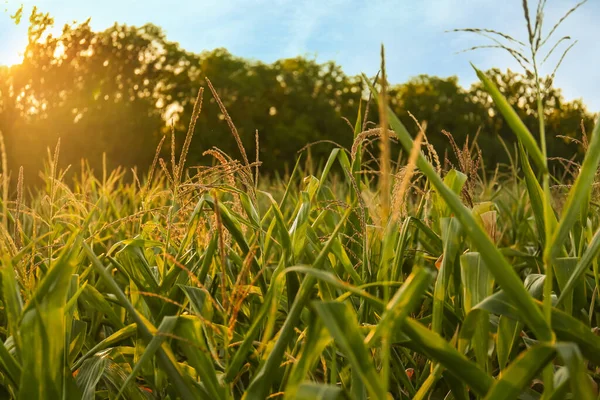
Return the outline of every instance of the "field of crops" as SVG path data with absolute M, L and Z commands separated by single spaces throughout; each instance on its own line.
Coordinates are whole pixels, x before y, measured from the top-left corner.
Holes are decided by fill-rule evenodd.
M 415 140 L 390 111 L 386 115 L 393 130 L 363 128 L 363 118 L 357 117 L 353 149 L 336 149 L 314 175 L 301 157 L 287 179 L 260 179 L 256 165 L 240 146 L 240 162 L 214 149 L 215 167 L 184 169 L 187 138 L 182 154 L 165 161 L 157 155 L 153 168 L 141 182 L 134 171 L 103 171 L 95 175 L 83 163 L 73 184 L 67 185 L 60 163 L 60 145 L 50 154 L 42 189 L 26 194 L 20 179 L 13 198 L 5 181 L 3 194 L 0 377 L 4 395 L 19 398 L 151 399 L 312 398 L 450 398 L 529 399 L 596 398 L 600 345 L 597 335 L 600 235 L 594 233 L 600 224 L 593 190 L 600 153 L 599 127 L 592 133 L 587 156 L 573 185 L 560 192 L 550 190 L 545 158 L 530 133 L 512 118 L 511 110 L 491 82 L 480 76 L 520 137 L 519 155 L 492 178 L 480 179 L 476 150 L 455 146 L 456 167 L 444 171 L 419 128 Z M 398 166 L 384 156 L 393 137 L 407 150 Z M 374 142 L 383 144 L 382 159 L 362 162 Z
M 541 111 L 539 140 L 527 129 L 492 81 L 476 69 L 476 73 L 518 140 L 515 149 L 505 148 L 512 162 L 486 174 L 475 143 L 457 143 L 447 134 L 453 153 L 448 164 L 428 145 L 426 121 L 405 127 L 386 105 L 384 66 L 382 77 L 368 99 L 379 104 L 379 128 L 369 123 L 364 111 L 354 120 L 354 144 L 350 149 L 336 148 L 320 165 L 302 152 L 288 177 L 261 176 L 258 157 L 247 154 L 224 106 L 221 110 L 239 144 L 239 154 L 228 156 L 215 147 L 205 153 L 215 159 L 212 167 L 187 166 L 186 157 L 205 93 L 200 91 L 185 143 L 159 146 L 151 171 L 93 171 L 84 163 L 68 167 L 60 163 L 60 143 L 49 154 L 41 188 L 23 186 L 22 170 L 9 182 L 3 141 L 0 237 L 0 398 L 35 399 L 392 399 L 597 399 L 600 379 L 599 290 L 600 219 L 597 184 L 600 155 L 600 123 L 578 141 L 586 150 L 586 159 L 563 178 L 550 175 Z M 529 38 L 534 56 L 539 46 L 537 20 Z M 391 160 L 391 141 L 404 149 L 398 163 Z M 209 83 L 210 95 L 222 106 L 215 89 Z M 542 91 L 538 92 L 539 110 L 543 111 Z

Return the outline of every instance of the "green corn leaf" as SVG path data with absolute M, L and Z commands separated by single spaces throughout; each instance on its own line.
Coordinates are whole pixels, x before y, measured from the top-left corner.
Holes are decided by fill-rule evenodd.
M 560 221 L 557 228 L 552 234 L 550 242 L 546 244 L 544 255 L 553 260 L 557 255 L 565 241 L 569 232 L 577 221 L 582 207 L 588 200 L 589 191 L 594 181 L 600 160 L 600 118 L 596 123 L 595 127 L 591 135 L 591 139 L 583 162 L 580 169 L 579 174 L 570 190 L 562 211 Z
M 71 365 L 75 359 L 81 352 L 85 343 L 87 336 L 87 328 L 88 324 L 82 320 L 72 319 L 72 328 L 70 333 L 69 354 L 67 360 L 67 364 Z
M 518 276 L 502 254 L 475 220 L 470 211 L 462 203 L 459 197 L 449 188 L 445 185 L 431 164 L 420 154 L 417 160 L 417 166 L 428 179 L 431 184 L 448 205 L 462 225 L 465 233 L 471 240 L 481 255 L 486 265 L 492 272 L 496 281 L 518 307 L 519 312 L 523 317 L 527 324 L 541 340 L 552 340 L 553 335 L 541 312 L 535 305 Z M 391 109 L 387 106 L 387 111 L 390 124 L 398 136 L 399 141 L 407 152 L 411 151 L 413 143 L 409 133 Z M 378 97 L 376 89 L 371 86 L 370 88 L 376 99 Z
M 524 284 L 527 290 L 532 297 L 537 300 L 542 300 L 543 296 L 544 285 L 546 276 L 542 274 L 529 274 L 525 279 Z
M 318 360 L 326 346 L 330 344 L 332 340 L 330 335 L 320 319 L 314 316 L 313 322 L 307 328 L 306 340 L 297 361 L 293 366 L 286 385 L 284 397 L 286 400 L 291 399 L 295 399 L 299 388 L 309 371 Z
M 413 217 L 409 217 L 411 222 L 419 231 L 426 235 L 427 238 L 432 242 L 433 246 L 436 250 L 436 253 L 442 251 L 443 246 L 443 242 L 441 238 L 430 228 L 421 220 Z
M 463 295 L 463 307 L 468 320 L 470 316 L 474 319 L 474 331 L 472 342 L 475 352 L 477 361 L 482 368 L 487 369 L 487 360 L 489 325 L 489 317 L 487 312 L 476 313 L 471 316 L 471 313 L 474 306 L 492 294 L 494 282 L 493 277 L 489 270 L 485 265 L 479 253 L 473 252 L 469 252 L 460 257 L 461 276 Z
M 184 285 L 180 285 L 180 287 L 185 294 L 189 301 L 192 309 L 197 315 L 201 315 L 204 319 L 208 320 L 212 320 L 213 312 L 213 305 L 208 298 L 209 294 L 206 289 Z
M 272 196 L 272 195 L 266 192 L 258 191 L 258 193 L 264 194 L 270 202 L 270 207 L 266 214 L 268 216 L 273 209 L 274 217 L 272 223 L 277 227 L 279 236 L 279 240 L 281 244 L 284 251 L 288 254 L 292 254 L 292 243 L 290 235 L 287 227 L 285 221 L 284 217 L 279 206 Z
M 5 255 L 2 260 L 3 267 L 1 271 L 2 285 L 2 299 L 4 304 L 8 326 L 8 332 L 13 337 L 17 356 L 20 356 L 21 341 L 18 333 L 19 323 L 21 316 L 23 307 L 23 303 L 16 278 L 15 276 L 14 267 L 8 255 Z
M 443 180 L 443 183 L 455 194 L 459 196 L 467 180 L 467 176 L 464 174 L 452 168 L 446 175 Z M 452 214 L 452 210 L 448 206 L 443 196 L 436 192 L 436 195 L 434 199 L 434 203 L 437 210 L 438 214 L 436 219 L 449 218 Z
M 584 308 L 586 303 L 584 283 L 583 279 L 580 279 L 575 286 L 575 290 L 571 292 L 566 293 L 564 301 L 561 304 L 562 309 L 570 315 L 580 315 L 578 311 Z M 555 276 L 557 282 L 561 293 L 563 292 L 568 280 L 574 273 L 579 259 L 572 257 L 566 258 L 558 258 L 554 260 L 553 264 Z
M 487 371 L 488 367 L 489 330 L 489 312 L 479 309 L 472 309 L 467 315 L 462 324 L 459 334 L 458 348 L 459 352 L 464 353 L 469 349 L 469 343 L 474 350 L 476 360 L 478 364 L 482 369 Z
M 457 351 L 451 344 L 447 342 L 440 336 L 424 327 L 422 324 L 408 317 L 402 329 L 405 334 L 410 338 L 413 346 L 420 352 L 427 356 L 430 360 L 434 360 L 440 364 L 451 374 L 461 381 L 467 384 L 476 393 L 482 396 L 485 395 L 493 384 L 493 379 L 474 363 L 470 361 L 462 354 Z
M 82 400 L 95 400 L 96 386 L 103 376 L 109 360 L 105 357 L 95 357 L 84 362 L 76 378 L 76 383 L 82 393 Z
M 518 340 L 519 340 L 522 329 L 522 323 L 509 317 L 503 315 L 499 317 L 496 344 L 496 349 L 499 367 L 502 371 L 508 363 L 512 351 Z
M 387 334 L 391 334 L 391 330 L 400 328 L 406 318 L 416 307 L 420 302 L 423 295 L 428 288 L 433 278 L 433 274 L 429 271 L 423 268 L 416 268 L 413 272 L 396 292 L 385 308 L 385 310 L 375 330 L 366 339 L 367 344 L 372 343 L 379 338 Z
M 240 202 L 245 213 L 248 217 L 251 225 L 253 229 L 258 230 L 260 226 L 260 218 L 258 210 L 256 209 L 247 193 L 242 191 L 236 191 L 240 199 Z
M 116 389 L 122 387 L 128 375 L 129 368 L 129 364 L 123 364 L 115 362 L 114 360 L 124 356 L 124 353 L 117 349 L 102 351 L 85 361 L 79 370 L 75 382 L 81 393 L 78 398 L 85 396 L 92 396 L 87 398 L 95 399 L 103 394 L 97 386 L 101 381 L 104 386 L 108 388 L 109 397 L 114 398 L 117 394 Z M 138 386 L 134 384 L 130 384 L 125 387 L 124 395 L 127 399 L 138 400 L 143 400 L 147 399 Z
M 311 200 L 308 192 L 301 192 L 301 199 L 300 208 L 293 222 L 289 232 L 292 244 L 293 254 L 296 260 L 299 257 L 305 246 L 304 244 L 306 239 L 306 230 L 308 226 L 311 209 Z
M 138 240 L 124 241 L 123 243 L 125 246 L 117 253 L 115 258 L 124 271 L 135 283 L 141 290 L 154 293 L 159 291 L 159 286 L 157 278 L 153 272 L 144 253 L 145 247 L 154 244 L 139 239 Z
M 28 345 L 22 348 L 21 354 L 22 372 L 20 378 L 18 399 L 45 399 L 62 398 L 65 388 L 66 352 L 65 348 L 66 328 L 66 322 L 64 316 L 70 279 L 75 268 L 74 257 L 74 249 L 78 247 L 79 241 L 72 237 L 60 256 L 52 265 L 37 288 L 32 297 L 24 308 L 19 328 L 19 333 L 22 343 Z
M 448 385 L 451 391 L 452 396 L 457 400 L 470 400 L 469 394 L 466 387 L 465 387 L 464 383 L 459 380 L 454 376 L 445 370 L 442 375 L 443 375 L 444 380 Z M 448 398 L 448 395 L 445 397 Z
M 576 343 L 582 352 L 590 360 L 600 364 L 600 338 L 592 333 L 588 326 L 564 312 L 552 307 L 551 322 L 552 320 L 552 328 L 558 340 Z M 504 315 L 516 319 L 520 318 L 518 311 L 514 305 L 509 300 L 504 292 L 497 292 L 480 303 L 474 308 L 479 308 L 484 309 L 496 315 Z M 536 306 L 541 310 L 543 305 L 540 301 L 536 301 Z
M 544 193 L 530 165 L 529 160 L 521 142 L 519 142 L 518 148 L 523 172 L 531 206 L 537 227 L 539 237 L 541 242 L 545 243 L 546 232 L 544 218 Z M 554 217 L 554 224 L 558 223 Z
M 181 316 L 177 318 L 177 323 L 174 327 L 174 333 L 176 337 L 182 339 L 177 341 L 177 345 L 182 349 L 189 363 L 196 371 L 201 380 L 203 386 L 211 399 L 217 400 L 231 398 L 227 394 L 225 389 L 220 382 L 203 333 L 202 324 L 199 318 L 191 316 Z
M 594 394 L 590 378 L 587 373 L 585 362 L 578 346 L 573 343 L 567 343 L 561 342 L 556 344 L 556 350 L 568 369 L 571 386 L 571 391 L 574 398 L 584 400 L 591 400 L 597 398 Z
M 261 366 L 253 378 L 248 389 L 244 395 L 245 400 L 264 399 L 270 390 L 271 383 L 275 372 L 278 369 L 285 350 L 290 340 L 297 322 L 303 309 L 309 300 L 316 278 L 307 275 L 302 282 L 300 289 L 284 323 L 281 329 L 278 337 L 267 359 Z M 313 268 L 320 269 L 329 253 L 333 243 L 348 217 L 353 210 L 350 206 L 342 217 L 326 243 L 321 250 L 313 263 Z
M 569 370 L 565 367 L 558 367 L 554 375 L 554 380 L 553 384 L 555 389 L 549 398 L 551 400 L 561 400 L 567 398 L 568 393 L 570 384 L 569 375 Z
M 339 148 L 334 148 L 331 152 L 324 167 L 323 167 L 320 179 L 319 180 L 319 185 L 317 191 L 317 195 L 321 190 L 322 188 L 324 183 L 327 182 L 327 177 L 339 154 L 341 149 Z
M 507 400 L 516 399 L 525 388 L 542 370 L 554 357 L 556 353 L 555 347 L 547 344 L 540 343 L 532 347 L 515 359 L 502 373 L 499 380 L 494 384 L 486 396 L 484 400 Z
M 299 387 L 295 399 L 300 400 L 333 400 L 344 399 L 345 397 L 342 389 L 336 386 L 327 384 L 323 384 L 311 382 L 303 382 Z
M 161 323 L 157 330 L 132 369 L 132 371 L 124 382 L 119 391 L 115 400 L 118 400 L 123 393 L 126 387 L 137 377 L 138 373 L 144 364 L 149 362 L 153 358 L 157 351 L 163 344 L 163 343 L 173 331 L 177 322 L 177 317 L 165 317 Z
M 411 218 L 406 218 L 403 222 L 401 226 L 399 231 L 397 243 L 394 253 L 394 258 L 392 262 L 392 266 L 390 279 L 393 281 L 401 281 L 402 268 L 404 263 L 406 259 L 406 249 L 408 245 L 409 235 L 409 229 L 411 225 Z
M 337 260 L 342 266 L 344 270 L 352 279 L 357 286 L 363 284 L 363 281 L 354 268 L 348 254 L 343 245 L 338 239 L 332 244 L 332 251 L 335 255 Z
M 21 377 L 22 372 L 21 367 L 7 349 L 5 344 L 0 342 L 0 362 L 1 368 L 3 373 L 5 373 L 8 379 L 8 383 L 15 389 L 18 387 Z
M 418 390 L 414 395 L 413 400 L 423 400 L 427 398 L 430 392 L 435 385 L 442 376 L 444 370 L 441 364 L 436 364 L 434 368 L 423 382 Z
M 454 266 L 461 242 L 461 227 L 459 222 L 454 218 L 442 218 L 440 223 L 442 230 L 442 239 L 444 247 L 441 263 L 436 281 L 433 295 L 432 318 L 432 330 L 440 335 L 442 334 L 443 312 L 448 295 L 447 290 L 454 270 Z
M 226 382 L 231 382 L 235 378 L 243 364 L 247 361 L 247 357 L 252 347 L 253 343 L 263 328 L 265 321 L 276 313 L 277 300 L 281 295 L 283 291 L 283 272 L 285 265 L 285 258 L 282 258 L 279 265 L 275 271 L 272 278 L 267 292 L 261 305 L 243 339 L 237 350 L 231 360 L 225 372 L 224 378 Z M 270 336 L 266 332 L 271 330 L 267 328 L 263 334 L 266 337 Z
M 311 267 L 295 266 L 286 269 L 284 273 L 297 272 L 313 276 L 319 280 L 344 291 L 344 294 L 337 299 L 339 302 L 353 294 L 363 298 L 371 304 L 376 309 L 384 309 L 384 302 L 377 297 L 364 290 L 359 288 L 339 279 L 332 273 L 315 269 Z
M 358 322 L 354 310 L 344 303 L 334 302 L 314 302 L 313 306 L 323 323 L 327 328 L 334 339 L 337 346 L 343 351 L 344 355 L 348 358 L 353 369 L 355 369 L 373 399 L 386 399 L 387 395 L 373 364 L 372 359 L 364 343 L 364 339 L 358 328 Z
M 178 254 L 176 258 L 180 259 L 182 254 L 192 241 L 194 235 L 200 222 L 200 218 L 205 204 L 205 199 L 203 195 L 196 205 L 188 220 L 188 225 L 186 230 L 185 235 L 180 244 Z
M 137 329 L 136 324 L 131 324 L 114 333 L 107 338 L 103 340 L 98 343 L 91 349 L 85 354 L 79 358 L 71 368 L 71 371 L 77 371 L 87 359 L 93 356 L 99 352 L 106 349 L 111 346 L 119 342 L 127 339 L 131 337 L 136 333 Z
M 149 342 L 154 337 L 148 326 L 149 324 L 137 311 L 129 301 L 111 275 L 104 267 L 100 261 L 86 243 L 82 243 L 84 250 L 97 272 L 109 287 L 113 293 L 121 303 L 124 308 L 128 311 L 135 322 L 142 338 Z M 180 395 L 185 400 L 196 399 L 197 392 L 184 378 L 172 354 L 159 347 L 156 352 L 159 361 L 162 366 Z
M 122 329 L 124 326 L 120 318 L 116 313 L 112 306 L 93 285 L 86 285 L 80 296 L 81 306 L 92 312 L 103 314 L 112 325 L 117 329 Z
M 547 167 L 545 158 L 531 133 L 528 129 L 491 79 L 472 65 L 478 77 L 483 84 L 486 90 L 491 97 L 508 124 L 517 137 L 523 144 L 529 153 L 535 163 L 541 171 L 546 171 Z
M 474 252 L 463 254 L 460 258 L 461 276 L 463 293 L 464 309 L 465 313 L 469 313 L 473 307 L 492 294 L 494 283 L 494 278 L 487 267 L 480 253 Z
M 594 235 L 590 243 L 570 275 L 567 282 L 563 286 L 558 300 L 558 304 L 562 304 L 571 293 L 575 287 L 575 286 L 585 273 L 600 253 L 600 228 Z

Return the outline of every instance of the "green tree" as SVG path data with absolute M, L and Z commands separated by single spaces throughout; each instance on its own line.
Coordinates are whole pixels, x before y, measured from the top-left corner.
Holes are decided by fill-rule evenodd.
M 406 126 L 416 126 L 409 113 L 413 114 L 418 120 L 427 122 L 427 137 L 441 157 L 449 147 L 448 138 L 442 134 L 442 129 L 450 132 L 458 143 L 463 143 L 468 135 L 473 139 L 477 132 L 485 123 L 484 109 L 474 100 L 471 93 L 460 86 L 457 77 L 441 78 L 424 75 L 420 75 L 403 84 L 394 86 L 390 89 L 390 103 L 395 112 L 403 121 Z
M 99 167 L 102 152 L 106 152 L 109 164 L 126 166 L 147 165 L 150 161 L 164 125 L 163 110 L 167 94 L 165 88 L 173 84 L 176 75 L 185 69 L 183 64 L 187 59 L 187 54 L 176 45 L 167 41 L 161 29 L 149 24 L 139 28 L 122 25 L 116 25 L 102 32 L 92 32 L 88 21 L 74 26 L 66 25 L 59 37 L 45 34 L 54 21 L 46 14 L 41 14 L 34 9 L 30 18 L 29 41 L 22 64 L 9 68 L 9 76 L 2 88 L 2 129 L 10 145 L 12 159 L 18 163 L 27 162 L 26 168 L 35 171 L 39 168 L 39 158 L 47 146 L 54 146 L 59 136 L 62 141 L 62 159 L 67 163 L 78 163 L 80 158 L 87 158 Z
M 281 169 L 284 163 L 293 164 L 297 151 L 307 144 L 325 139 L 331 140 L 345 146 L 351 145 L 353 133 L 341 117 L 356 118 L 361 89 L 360 78 L 346 76 L 338 65 L 332 62 L 321 64 L 301 57 L 281 60 L 269 65 L 259 62 L 253 62 L 233 56 L 226 49 L 216 49 L 199 55 L 188 82 L 178 87 L 179 96 L 172 105 L 173 109 L 181 111 L 174 115 L 179 136 L 183 136 L 193 108 L 191 93 L 195 93 L 201 85 L 206 87 L 205 77 L 209 78 L 216 89 L 236 127 L 248 152 L 254 155 L 255 147 L 255 131 L 260 133 L 260 157 L 264 170 Z M 223 115 L 211 93 L 207 91 L 204 95 L 203 109 L 197 124 L 198 134 L 194 136 L 189 162 L 207 162 L 200 157 L 203 151 L 214 145 L 238 158 L 239 153 Z M 319 159 L 329 153 L 332 145 L 322 145 L 313 147 L 313 155 Z
M 403 84 L 392 86 L 390 90 L 390 103 L 395 112 L 403 121 L 406 126 L 415 126 L 409 112 L 420 121 L 427 121 L 427 135 L 430 142 L 441 156 L 452 152 L 447 137 L 441 133 L 443 129 L 451 133 L 458 144 L 462 146 L 468 135 L 472 141 L 478 132 L 477 141 L 488 169 L 493 170 L 497 164 L 507 162 L 508 158 L 500 142 L 501 137 L 513 151 L 514 135 L 496 109 L 492 101 L 479 82 L 467 89 L 460 86 L 456 77 L 443 78 L 421 75 Z M 550 78 L 546 78 L 544 84 L 547 88 L 545 114 L 548 155 L 557 158 L 569 158 L 583 150 L 560 136 L 564 136 L 581 139 L 581 122 L 589 132 L 593 125 L 593 115 L 587 111 L 581 100 L 566 101 L 559 89 L 551 86 Z M 537 107 L 533 80 L 523 75 L 508 70 L 504 73 L 496 68 L 486 72 L 494 81 L 510 103 L 514 105 L 520 117 L 533 133 L 537 130 Z M 555 167 L 561 169 L 563 165 L 555 161 Z
M 301 57 L 280 60 L 270 64 L 239 58 L 222 49 L 193 53 L 168 40 L 160 28 L 150 24 L 138 27 L 117 24 L 103 31 L 93 32 L 88 21 L 66 26 L 58 36 L 47 34 L 54 21 L 51 17 L 34 9 L 29 18 L 29 41 L 22 64 L 0 68 L 0 127 L 5 137 L 13 170 L 24 164 L 29 183 L 33 182 L 48 147 L 53 148 L 60 136 L 62 163 L 77 165 L 82 158 L 88 159 L 94 167 L 101 168 L 102 153 L 106 152 L 109 166 L 139 167 L 142 172 L 149 166 L 160 138 L 174 129 L 178 146 L 182 146 L 199 88 L 207 86 L 206 77 L 211 80 L 236 127 L 250 159 L 254 159 L 256 130 L 260 136 L 260 158 L 263 172 L 279 170 L 294 163 L 298 150 L 310 142 L 332 141 L 348 148 L 352 145 L 353 131 L 343 117 L 354 123 L 364 90 L 360 77 L 346 75 L 335 62 L 320 63 Z M 512 146 L 513 136 L 479 83 L 463 89 L 455 77 L 444 78 L 420 75 L 402 84 L 390 85 L 390 105 L 408 127 L 415 126 L 409 112 L 420 121 L 426 120 L 428 138 L 442 159 L 449 149 L 449 140 L 441 131 L 448 130 L 459 145 L 479 132 L 477 141 L 489 169 L 508 160 L 500 144 L 499 137 Z M 550 156 L 568 158 L 578 149 L 555 136 L 581 137 L 580 122 L 590 130 L 593 120 L 580 101 L 566 101 L 546 78 L 548 152 Z M 241 156 L 224 115 L 211 92 L 205 90 L 202 109 L 187 160 L 190 166 L 215 162 L 203 153 L 214 145 L 238 160 Z M 488 72 L 531 130 L 537 130 L 536 108 L 532 79 L 510 71 L 492 70 Z M 331 151 L 332 143 L 319 143 L 310 148 L 313 159 L 323 160 Z M 376 122 L 378 113 L 374 101 L 368 117 Z M 163 157 L 167 160 L 170 147 L 168 141 L 163 148 Z

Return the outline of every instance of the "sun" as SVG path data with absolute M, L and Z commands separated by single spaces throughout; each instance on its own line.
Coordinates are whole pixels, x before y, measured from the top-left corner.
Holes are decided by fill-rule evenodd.
M 19 64 L 23 61 L 23 56 L 24 46 L 18 47 L 20 46 L 10 46 L 10 42 L 8 47 L 0 48 L 0 65 L 6 66 L 10 66 Z

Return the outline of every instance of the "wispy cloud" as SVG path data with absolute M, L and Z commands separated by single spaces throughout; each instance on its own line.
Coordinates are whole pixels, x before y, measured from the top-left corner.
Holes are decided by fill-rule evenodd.
M 288 22 L 288 41 L 285 52 L 288 56 L 292 56 L 305 53 L 312 50 L 308 48 L 308 41 L 316 34 L 322 34 L 318 31 L 326 30 L 331 35 L 335 34 L 335 27 L 327 27 L 328 23 L 327 21 L 328 17 L 341 7 L 341 1 L 330 1 L 310 0 L 303 3 L 291 1 L 287 3 L 287 8 L 289 13 Z

